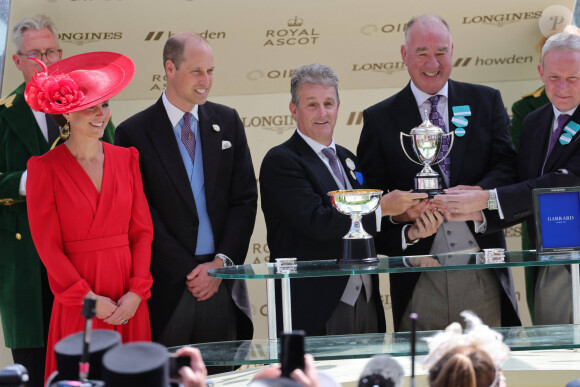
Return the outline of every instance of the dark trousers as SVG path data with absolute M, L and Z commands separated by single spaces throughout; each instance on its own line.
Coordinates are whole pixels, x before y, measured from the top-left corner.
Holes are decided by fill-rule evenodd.
M 373 296 L 367 303 L 366 296 L 366 292 L 363 286 L 353 307 L 341 301 L 340 301 L 326 324 L 326 335 L 333 335 L 358 334 L 367 333 L 378 333 L 378 321 L 377 306 Z
M 162 344 L 168 347 L 172 347 L 210 342 L 229 341 L 235 340 L 237 327 L 235 307 L 232 299 L 223 281 L 217 292 L 210 299 L 200 302 L 185 288 L 178 305 L 158 340 Z M 231 371 L 235 368 L 229 366 L 208 366 L 208 374 L 212 374 Z
M 43 330 L 44 346 L 37 348 L 21 348 L 11 349 L 13 360 L 15 364 L 21 364 L 27 369 L 30 379 L 27 385 L 29 387 L 44 387 L 44 378 L 46 358 L 46 345 L 48 337 L 49 326 L 52 307 L 54 297 L 50 289 L 45 268 L 42 266 L 41 270 L 42 292 L 43 322 Z

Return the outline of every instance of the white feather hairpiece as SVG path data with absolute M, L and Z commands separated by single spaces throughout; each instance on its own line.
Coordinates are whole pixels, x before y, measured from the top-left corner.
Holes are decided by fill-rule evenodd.
M 461 324 L 455 322 L 451 324 L 443 331 L 425 339 L 428 343 L 429 353 L 424 359 L 423 368 L 429 369 L 443 357 L 447 352 L 456 347 L 461 346 L 472 346 L 484 351 L 489 355 L 497 369 L 501 368 L 501 364 L 510 356 L 510 348 L 503 341 L 503 336 L 499 333 L 491 329 L 483 323 L 481 319 L 471 311 L 462 311 L 461 316 L 465 319 L 467 328 L 463 334 Z

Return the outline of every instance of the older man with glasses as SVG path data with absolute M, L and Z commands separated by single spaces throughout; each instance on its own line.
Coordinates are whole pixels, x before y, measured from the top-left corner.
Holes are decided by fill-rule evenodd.
M 0 314 L 6 347 L 11 349 L 14 362 L 26 366 L 31 378 L 28 386 L 43 386 L 47 336 L 53 297 L 48 285 L 46 272 L 39 258 L 30 234 L 26 205 L 26 164 L 30 157 L 43 154 L 59 142 L 59 128 L 49 115 L 32 111 L 24 99 L 24 87 L 41 67 L 33 58 L 43 61 L 48 66 L 62 59 L 62 51 L 59 46 L 56 26 L 50 18 L 41 15 L 21 20 L 12 30 L 12 40 L 16 50 L 12 60 L 23 75 L 25 81 L 6 97 L 0 100 Z M 114 126 L 109 122 L 103 139 L 109 143 L 113 140 Z

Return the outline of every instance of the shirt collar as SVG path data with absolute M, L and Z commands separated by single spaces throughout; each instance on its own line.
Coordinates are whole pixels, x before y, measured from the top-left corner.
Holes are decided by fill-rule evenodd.
M 561 112 L 553 105 L 554 116 L 556 120 L 561 114 L 568 114 L 571 116 L 573 115 L 578 106 L 572 109 L 567 111 Z
M 438 92 L 433 95 L 428 94 L 422 91 L 416 87 L 416 86 L 411 79 L 411 89 L 414 96 L 416 100 L 417 106 L 419 106 L 424 103 L 431 97 L 435 95 L 441 95 L 445 97 L 448 101 L 448 82 L 446 82 L 442 89 Z
M 167 98 L 165 92 L 162 95 L 162 100 L 166 111 L 173 127 L 176 127 L 179 122 L 183 117 L 185 113 L 170 102 Z M 199 122 L 198 111 L 199 105 L 196 104 L 190 112 Z
M 327 147 L 325 145 L 321 144 L 309 137 L 302 133 L 299 128 L 297 128 L 297 132 L 304 140 L 317 154 L 321 154 L 323 149 Z M 336 152 L 336 148 L 335 143 L 333 138 L 331 143 L 328 147 L 331 148 Z

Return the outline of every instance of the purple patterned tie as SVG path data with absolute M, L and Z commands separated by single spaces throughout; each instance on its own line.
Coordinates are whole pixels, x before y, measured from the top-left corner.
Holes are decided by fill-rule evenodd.
M 550 142 L 548 150 L 546 157 L 546 159 L 550 156 L 551 152 L 562 133 L 564 127 L 567 121 L 569 120 L 570 116 L 569 114 L 560 114 L 558 117 L 558 125 L 556 129 L 552 133 Z
M 448 133 L 445 123 L 442 116 L 437 110 L 437 106 L 440 96 L 441 95 L 436 95 L 429 98 L 431 105 L 431 110 L 429 116 L 430 121 L 435 125 L 441 128 L 444 133 Z M 442 140 L 441 150 L 437 158 L 437 162 L 448 152 L 450 143 L 449 136 L 445 136 Z M 450 158 L 448 155 L 439 165 L 443 173 L 450 179 Z
M 193 115 L 189 112 L 186 112 L 183 117 L 184 123 L 182 127 L 181 136 L 181 140 L 186 148 L 193 163 L 194 163 L 195 157 L 196 140 L 191 128 L 191 123 Z
M 341 182 L 343 190 L 347 188 L 345 180 L 340 168 L 338 159 L 333 148 L 326 148 L 322 149 L 322 153 L 328 158 L 331 169 L 336 178 Z

